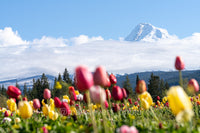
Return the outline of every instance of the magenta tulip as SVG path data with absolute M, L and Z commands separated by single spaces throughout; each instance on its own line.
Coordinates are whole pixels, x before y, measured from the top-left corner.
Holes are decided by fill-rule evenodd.
M 183 57 L 177 56 L 175 62 L 175 68 L 178 70 L 183 70 L 185 67 L 185 65 L 182 58 Z
M 117 81 L 116 77 L 112 74 L 111 73 L 109 77 L 111 84 L 116 84 L 117 82 Z
M 93 77 L 94 79 L 94 84 L 97 85 L 104 87 L 108 86 L 109 82 L 108 84 L 109 80 L 107 79 L 109 78 L 105 68 L 102 66 L 100 66 L 96 68 L 96 72 L 95 70 Z
M 39 109 L 41 106 L 39 99 L 34 99 L 33 102 L 33 106 L 35 109 Z
M 123 98 L 127 98 L 128 97 L 127 94 L 126 89 L 122 88 L 123 96 Z
M 123 94 L 122 89 L 118 86 L 114 86 L 112 89 L 112 95 L 115 101 L 116 100 L 117 101 L 118 100 L 122 100 L 123 98 Z
M 61 102 L 59 98 L 58 97 L 54 97 L 54 103 L 56 108 L 60 108 L 61 106 Z
M 75 83 L 77 87 L 79 90 L 80 91 L 84 91 L 88 90 L 92 85 L 93 87 L 94 82 L 93 81 L 93 76 L 91 72 L 89 72 L 88 68 L 84 66 L 80 66 L 76 68 L 75 75 Z
M 76 101 L 77 100 L 77 96 L 76 96 L 74 87 L 72 86 L 70 86 L 69 89 L 70 100 L 72 100 Z
M 106 97 L 107 101 L 109 99 L 111 99 L 111 94 L 109 89 L 106 89 Z
M 69 116 L 71 112 L 70 109 L 70 108 L 66 102 L 62 102 L 61 105 L 60 109 L 60 113 L 64 116 Z
M 49 89 L 45 89 L 43 95 L 44 99 L 48 99 L 51 98 L 51 91 Z

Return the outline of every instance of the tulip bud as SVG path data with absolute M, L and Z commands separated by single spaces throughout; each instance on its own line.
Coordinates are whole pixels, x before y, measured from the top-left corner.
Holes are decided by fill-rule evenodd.
M 139 80 L 137 85 L 136 88 L 136 93 L 141 94 L 147 90 L 146 84 L 144 80 Z
M 106 100 L 104 103 L 105 105 L 106 110 L 109 106 L 108 102 Z
M 70 108 L 66 102 L 62 102 L 61 104 L 60 111 L 63 116 L 67 116 L 70 115 L 71 111 L 70 112 Z
M 104 89 L 99 86 L 93 86 L 92 88 L 91 86 L 90 92 L 90 96 L 92 101 L 95 103 L 101 104 L 101 102 L 104 103 L 106 99 L 106 94 Z
M 112 89 L 112 95 L 115 101 L 116 100 L 117 101 L 118 100 L 122 100 L 123 98 L 123 94 L 122 89 L 118 86 L 114 86 Z
M 28 101 L 27 97 L 23 97 L 22 101 L 23 100 L 24 101 Z
M 107 101 L 109 99 L 111 99 L 111 94 L 109 89 L 106 89 L 106 97 Z
M 109 83 L 108 79 L 108 75 L 105 68 L 101 66 L 100 66 L 96 68 L 96 71 L 95 71 L 93 76 L 94 80 L 94 84 L 97 85 L 104 87 L 105 87 L 109 84 L 108 81 Z
M 54 98 L 54 103 L 56 108 L 60 108 L 61 104 L 61 102 L 59 98 L 57 97 Z
M 88 68 L 84 66 L 80 66 L 76 68 L 75 75 L 75 83 L 77 87 L 79 90 L 80 91 L 84 91 L 88 90 L 92 85 L 93 87 L 94 82 L 93 81 L 93 76 L 91 72 L 89 72 Z
M 128 100 L 131 105 L 132 103 L 132 99 L 129 98 Z
M 43 95 L 44 99 L 48 99 L 51 98 L 51 91 L 49 89 L 45 89 Z
M 135 103 L 134 101 L 134 105 L 137 106 L 138 104 L 137 100 Z
M 175 68 L 178 70 L 183 70 L 185 67 L 185 65 L 182 59 L 182 57 L 178 56 L 177 55 L 175 62 Z
M 161 97 L 157 96 L 157 100 L 160 100 L 160 98 Z
M 13 98 L 18 98 L 19 96 L 20 94 L 21 96 L 21 92 L 17 87 L 13 86 L 8 86 L 7 92 L 8 96 L 12 97 Z
M 7 111 L 4 112 L 4 117 L 6 117 L 10 116 L 11 111 L 10 113 Z
M 39 99 L 34 99 L 33 102 L 33 106 L 35 109 L 39 109 L 41 107 Z
M 117 81 L 116 77 L 112 74 L 111 73 L 109 77 L 111 84 L 116 84 L 117 82 Z
M 126 90 L 127 89 L 122 88 L 123 96 L 123 98 L 127 98 L 128 96 Z
M 199 90 L 199 86 L 198 82 L 194 79 L 191 79 L 188 84 L 188 90 L 192 93 L 200 91 Z

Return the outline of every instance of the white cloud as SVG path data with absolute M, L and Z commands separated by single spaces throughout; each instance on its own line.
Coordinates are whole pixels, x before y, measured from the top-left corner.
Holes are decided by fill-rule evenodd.
M 199 63 L 200 56 L 199 52 L 200 48 L 200 33 L 196 33 L 191 36 L 184 39 L 173 39 L 167 40 L 167 39 L 154 42 L 129 42 L 123 41 L 105 40 L 101 37 L 90 37 L 83 35 L 69 39 L 61 38 L 54 38 L 45 36 L 40 39 L 35 39 L 27 45 L 27 41 L 21 39 L 15 31 L 15 34 L 11 29 L 11 31 L 15 36 L 10 35 L 10 40 L 15 40 L 16 36 L 19 43 L 11 43 L 7 41 L 1 36 L 0 41 L 9 47 L 0 47 L 0 63 L 1 61 L 0 70 L 0 80 L 18 77 L 26 75 L 30 76 L 33 75 L 40 74 L 43 72 L 50 74 L 56 75 L 60 72 L 62 73 L 66 66 L 70 72 L 73 73 L 76 66 L 81 64 L 85 64 L 89 67 L 91 71 L 94 71 L 95 67 L 99 65 L 105 66 L 108 72 L 119 73 L 130 73 L 147 71 L 156 70 L 174 70 L 174 62 L 176 55 L 182 55 L 186 65 L 186 69 L 199 69 L 200 64 Z M 11 46 L 11 44 L 20 44 L 22 45 Z
M 5 27 L 2 31 L 0 28 L 0 47 L 5 46 L 12 46 L 17 45 L 28 44 L 28 43 L 27 41 L 23 41 L 18 34 L 17 30 L 16 32 L 13 32 L 11 27 Z

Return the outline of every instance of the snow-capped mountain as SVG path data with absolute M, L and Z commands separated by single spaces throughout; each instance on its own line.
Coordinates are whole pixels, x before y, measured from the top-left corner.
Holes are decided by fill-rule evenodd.
M 137 25 L 132 31 L 125 39 L 125 41 L 145 41 L 149 42 L 156 41 L 162 39 L 166 39 L 174 37 L 174 36 L 169 35 L 168 31 L 164 29 L 160 28 L 158 28 L 150 24 L 146 23 L 141 23 Z

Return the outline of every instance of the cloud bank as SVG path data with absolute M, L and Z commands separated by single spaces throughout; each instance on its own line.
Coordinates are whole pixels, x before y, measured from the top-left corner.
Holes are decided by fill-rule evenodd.
M 31 76 L 43 73 L 43 72 L 57 76 L 58 72 L 63 73 L 65 67 L 68 69 L 70 73 L 74 72 L 75 67 L 81 64 L 88 66 L 91 71 L 94 71 L 95 67 L 99 65 L 104 65 L 108 72 L 118 74 L 160 70 L 165 71 L 174 70 L 174 61 L 176 56 L 178 55 L 182 56 L 184 60 L 186 65 L 186 69 L 199 69 L 200 63 L 200 53 L 199 55 L 200 47 L 200 33 L 195 33 L 191 36 L 183 39 L 173 38 L 175 39 L 165 39 L 153 42 L 129 42 L 121 40 L 104 40 L 101 36 L 97 37 L 89 37 L 85 35 L 81 35 L 77 37 L 66 39 L 68 38 L 56 38 L 44 36 L 39 39 L 35 39 L 31 41 L 24 40 L 19 36 L 17 31 L 13 31 L 11 27 L 7 27 L 7 28 L 0 30 L 0 80 L 4 80 L 12 78 Z

